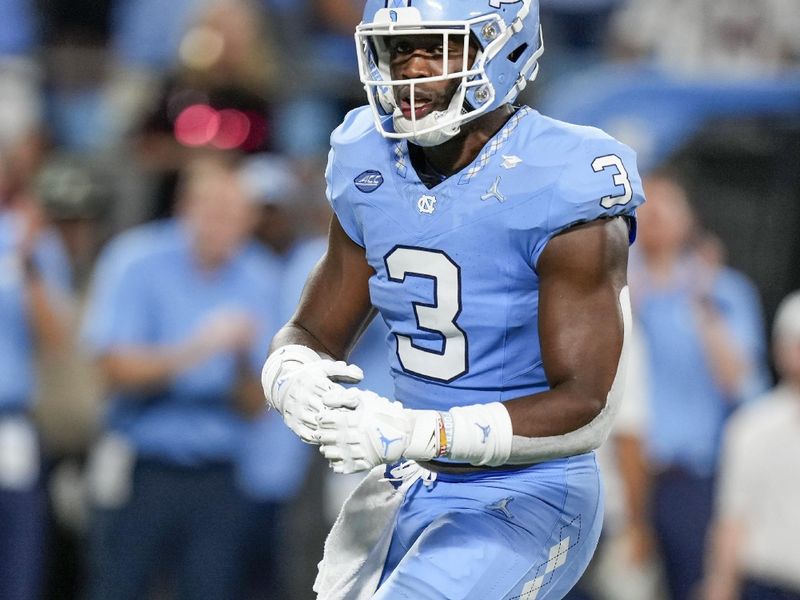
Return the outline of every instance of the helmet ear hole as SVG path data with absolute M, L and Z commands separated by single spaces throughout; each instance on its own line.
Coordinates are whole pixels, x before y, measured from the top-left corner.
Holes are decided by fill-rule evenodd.
M 527 43 L 523 43 L 507 55 L 508 60 L 512 62 L 512 63 L 516 63 L 528 47 L 530 45 Z

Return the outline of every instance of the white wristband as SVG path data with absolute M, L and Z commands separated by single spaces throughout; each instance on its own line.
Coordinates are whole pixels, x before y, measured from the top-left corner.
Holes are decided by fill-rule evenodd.
M 452 439 L 448 439 L 449 450 L 448 457 L 453 460 L 478 465 L 499 466 L 507 463 L 511 453 L 513 430 L 509 413 L 502 403 L 496 402 L 488 404 L 454 407 L 449 412 L 452 418 Z

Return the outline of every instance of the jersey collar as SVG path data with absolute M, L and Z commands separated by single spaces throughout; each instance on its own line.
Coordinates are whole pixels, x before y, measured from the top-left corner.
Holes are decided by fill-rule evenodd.
M 489 163 L 490 159 L 504 147 L 523 118 L 533 111 L 529 106 L 521 106 L 516 112 L 490 140 L 484 147 L 477 157 L 466 170 L 462 170 L 458 180 L 458 185 L 467 185 Z M 405 179 L 411 165 L 408 150 L 408 143 L 404 139 L 391 144 L 392 161 L 395 171 L 401 178 Z

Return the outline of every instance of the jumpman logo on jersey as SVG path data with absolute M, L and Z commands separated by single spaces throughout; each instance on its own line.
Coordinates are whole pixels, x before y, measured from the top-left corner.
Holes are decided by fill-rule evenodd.
M 483 426 L 478 423 L 474 424 L 482 431 L 483 435 L 482 443 L 485 444 L 491 432 L 491 426 L 489 425 Z
M 507 497 L 500 500 L 492 504 L 486 506 L 487 509 L 492 510 L 496 510 L 502 513 L 506 518 L 512 519 L 513 515 L 508 508 L 508 504 L 515 498 L 511 497 Z
M 379 434 L 379 438 L 383 446 L 383 456 L 384 458 L 388 456 L 388 451 L 391 444 L 401 440 L 402 436 L 392 439 L 386 437 L 379 428 L 376 428 Z
M 481 198 L 482 201 L 486 201 L 495 198 L 501 203 L 505 202 L 506 198 L 499 190 L 499 186 L 501 179 L 500 177 L 497 177 L 493 184 L 486 194 L 482 195 Z

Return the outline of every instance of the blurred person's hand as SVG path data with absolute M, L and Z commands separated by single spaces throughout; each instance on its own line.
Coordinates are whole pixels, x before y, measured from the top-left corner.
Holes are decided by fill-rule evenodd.
M 212 313 L 203 320 L 189 339 L 175 346 L 121 347 L 109 352 L 100 359 L 100 365 L 109 384 L 115 387 L 126 389 L 159 389 L 168 384 L 176 376 L 218 354 L 233 353 L 238 359 L 248 352 L 259 330 L 258 322 L 240 309 L 222 309 Z
M 258 324 L 249 314 L 237 309 L 222 309 L 211 314 L 202 322 L 191 339 L 190 344 L 193 354 L 201 360 L 218 353 L 246 353 L 253 343 L 259 328 Z
M 17 250 L 22 260 L 26 260 L 32 257 L 33 253 L 42 233 L 46 227 L 46 218 L 43 209 L 35 198 L 27 194 L 20 194 L 15 197 L 14 206 L 14 212 L 19 220 L 20 230 L 19 240 Z

